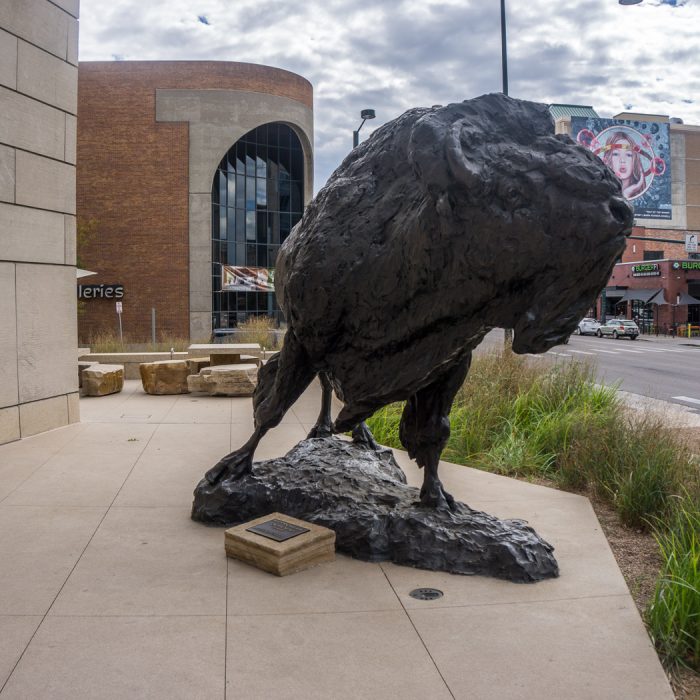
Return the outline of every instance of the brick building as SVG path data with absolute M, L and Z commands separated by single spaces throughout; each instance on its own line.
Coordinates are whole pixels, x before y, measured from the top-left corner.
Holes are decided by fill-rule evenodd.
M 638 320 L 644 329 L 670 332 L 679 326 L 700 324 L 700 304 L 691 303 L 700 299 L 700 254 L 685 251 L 686 234 L 700 234 L 700 126 L 685 125 L 680 120 L 661 115 L 622 113 L 612 118 L 620 123 L 668 125 L 670 150 L 668 154 L 670 162 L 670 209 L 666 219 L 635 216 L 635 225 L 622 257 L 614 269 L 604 294 L 597 300 L 595 312 L 598 318 L 620 315 Z M 553 105 L 549 107 L 555 119 L 557 133 L 572 134 L 571 117 L 600 118 L 591 107 L 572 105 Z
M 235 311 L 262 308 L 269 301 L 255 302 L 256 295 L 221 291 L 222 265 L 247 265 L 257 269 L 273 267 L 275 251 L 313 192 L 313 93 L 309 81 L 288 71 L 258 65 L 216 61 L 121 62 L 80 62 L 78 74 L 77 209 L 79 230 L 92 221 L 94 234 L 79 242 L 80 266 L 98 274 L 83 279 L 79 334 L 84 342 L 97 332 L 116 329 L 115 299 L 123 303 L 123 331 L 129 338 L 146 340 L 151 337 L 151 309 L 155 309 L 158 335 L 205 339 L 214 325 L 235 325 Z M 217 192 L 223 187 L 232 197 L 221 200 Z M 297 178 L 290 182 L 292 160 Z M 221 227 L 220 220 L 231 222 Z

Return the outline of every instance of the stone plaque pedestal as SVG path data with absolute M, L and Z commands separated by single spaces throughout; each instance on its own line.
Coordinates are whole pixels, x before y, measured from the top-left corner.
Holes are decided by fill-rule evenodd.
M 294 518 L 280 513 L 274 513 L 233 527 L 225 531 L 225 548 L 227 556 L 243 561 L 266 571 L 282 576 L 297 572 L 327 561 L 333 561 L 335 557 L 335 532 L 330 529 Z

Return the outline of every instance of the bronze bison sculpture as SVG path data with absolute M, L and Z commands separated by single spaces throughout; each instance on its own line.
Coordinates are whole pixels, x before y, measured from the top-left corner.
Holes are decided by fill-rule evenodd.
M 261 368 L 254 398 L 255 431 L 247 443 L 218 462 L 205 476 L 209 483 L 238 477 L 251 470 L 254 451 L 263 435 L 275 426 L 317 375 L 323 386 L 322 410 L 310 437 L 352 430 L 356 441 L 374 442 L 363 421 L 384 405 L 405 399 L 399 439 L 425 473 L 420 498 L 425 506 L 450 507 L 454 503 L 438 479 L 438 462 L 449 435 L 449 407 L 469 370 L 472 351 L 493 327 L 514 329 L 513 352 L 539 354 L 566 340 L 593 303 L 622 252 L 633 221 L 632 210 L 622 196 L 619 181 L 599 159 L 564 135 L 556 135 L 547 106 L 494 94 L 442 107 L 412 109 L 382 127 L 348 156 L 311 203 L 278 253 L 275 291 L 288 323 L 283 348 Z M 330 415 L 332 390 L 344 404 L 334 423 Z

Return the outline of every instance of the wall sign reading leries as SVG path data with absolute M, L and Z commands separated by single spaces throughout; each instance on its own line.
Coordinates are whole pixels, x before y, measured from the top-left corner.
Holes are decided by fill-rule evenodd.
M 656 276 L 660 275 L 660 267 L 658 263 L 646 263 L 642 264 L 632 265 L 632 277 L 649 276 Z
M 124 289 L 122 284 L 100 284 L 98 285 L 78 285 L 78 299 L 121 299 L 124 295 Z

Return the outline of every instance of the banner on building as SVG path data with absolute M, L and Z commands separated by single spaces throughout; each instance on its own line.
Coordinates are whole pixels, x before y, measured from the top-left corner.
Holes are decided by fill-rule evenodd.
M 601 158 L 621 181 L 623 195 L 633 205 L 635 218 L 642 219 L 672 219 L 671 192 L 670 128 L 668 123 L 646 122 L 634 120 L 606 119 L 587 117 L 571 117 L 572 138 Z
M 274 269 L 254 267 L 226 266 L 222 265 L 222 291 L 249 292 L 249 291 L 262 292 L 274 292 Z

